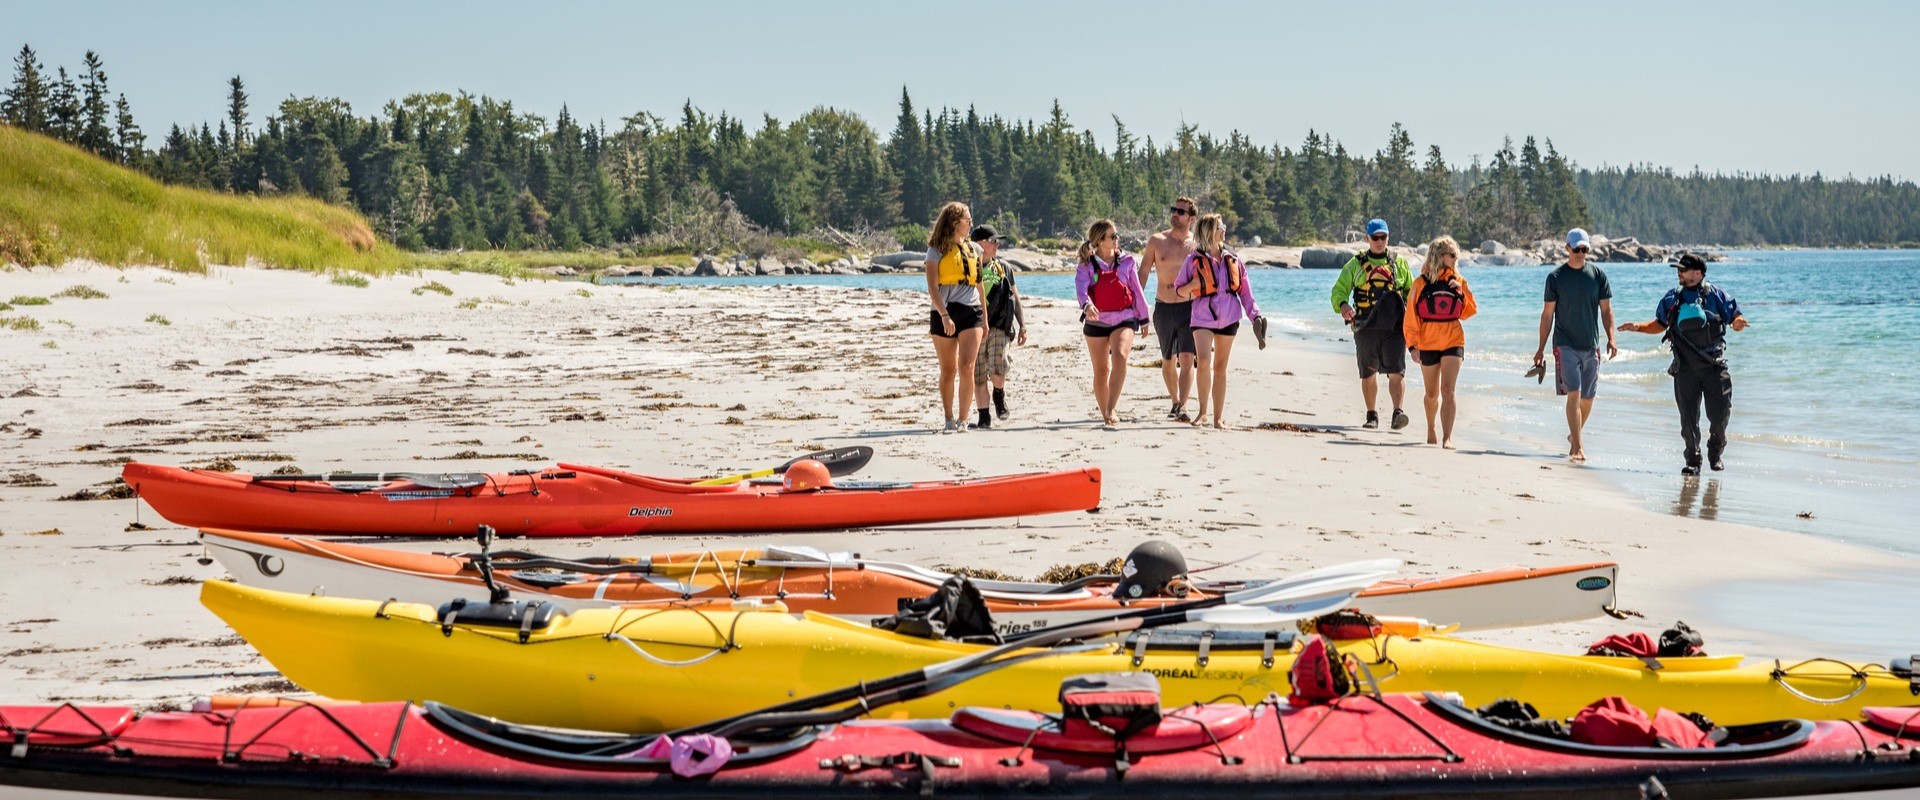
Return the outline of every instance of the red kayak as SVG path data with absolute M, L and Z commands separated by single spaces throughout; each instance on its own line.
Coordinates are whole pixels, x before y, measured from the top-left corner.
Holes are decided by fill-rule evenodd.
M 995 798 L 1030 795 L 1147 797 L 1217 791 L 1239 798 L 1470 796 L 1499 795 L 1553 798 L 1660 796 L 1661 787 L 1679 797 L 1746 797 L 1920 786 L 1920 708 L 1875 708 L 1857 722 L 1785 721 L 1732 728 L 1719 747 L 1692 750 L 1593 746 L 1521 733 L 1483 720 L 1453 701 L 1431 695 L 1358 696 L 1301 708 L 1275 697 L 1247 706 L 1234 703 L 1169 708 L 1145 725 L 1093 725 L 1082 718 L 970 707 L 945 720 L 781 726 L 776 718 L 738 728 L 723 738 L 691 735 L 675 742 L 511 725 L 435 704 L 289 705 L 222 711 L 137 713 L 128 707 L 72 706 L 0 707 L 0 724 L 14 743 L 10 752 L 0 744 L 0 783 L 93 792 L 230 797 L 462 796 L 467 797 L 867 796 L 877 794 Z M 1124 711 L 1125 700 L 1092 695 L 1106 714 Z
M 1096 468 L 944 481 L 885 483 L 841 481 L 800 489 L 749 481 L 704 486 L 695 479 L 653 477 L 607 468 L 564 463 L 546 469 L 501 473 L 416 474 L 412 473 L 289 477 L 212 471 L 133 462 L 124 466 L 123 479 L 165 519 L 184 526 L 309 535 L 469 536 L 483 523 L 508 536 L 618 536 L 655 533 L 792 531 L 902 525 L 1089 510 L 1100 504 L 1101 474 Z

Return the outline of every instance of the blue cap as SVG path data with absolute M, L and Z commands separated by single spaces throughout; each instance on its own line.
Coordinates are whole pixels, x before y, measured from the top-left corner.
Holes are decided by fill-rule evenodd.
M 1366 226 L 1366 232 L 1369 237 L 1379 234 L 1389 233 L 1388 225 L 1385 220 L 1376 218 L 1369 221 Z
M 1588 233 L 1582 228 L 1574 228 L 1567 233 L 1567 245 L 1569 250 L 1584 246 L 1590 246 L 1589 237 Z

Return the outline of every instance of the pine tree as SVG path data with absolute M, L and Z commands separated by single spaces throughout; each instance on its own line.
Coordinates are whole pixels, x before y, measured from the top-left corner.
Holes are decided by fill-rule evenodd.
M 78 89 L 63 66 L 57 69 L 57 79 L 50 85 L 47 133 L 63 141 L 75 144 L 82 128 L 83 110 Z
M 14 59 L 15 73 L 13 82 L 6 92 L 4 101 L 0 101 L 0 115 L 7 123 L 28 131 L 44 133 L 48 131 L 50 108 L 49 89 L 43 77 L 44 70 L 35 53 L 29 45 L 24 45 Z
M 101 156 L 113 160 L 118 160 L 114 147 L 108 98 L 107 79 L 102 59 L 94 51 L 88 50 L 82 60 L 86 69 L 83 86 L 82 121 L 77 144 Z
M 899 181 L 900 214 L 909 221 L 930 220 L 941 201 L 935 193 L 932 175 L 927 162 L 927 149 L 920 120 L 915 114 L 907 89 L 903 86 L 900 103 L 900 112 L 886 150 L 889 165 Z
M 123 93 L 117 97 L 115 105 L 115 148 L 121 163 L 132 166 L 139 166 L 145 159 L 145 136 L 135 121 L 128 102 Z
M 244 150 L 250 138 L 249 129 L 247 120 L 248 98 L 242 79 L 238 74 L 228 80 L 229 89 L 227 119 L 236 151 Z

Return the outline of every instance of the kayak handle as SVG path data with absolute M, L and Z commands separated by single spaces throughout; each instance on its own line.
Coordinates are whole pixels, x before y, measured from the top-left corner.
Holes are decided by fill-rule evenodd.
M 1769 676 L 1789 693 L 1802 700 L 1815 704 L 1832 705 L 1846 702 L 1861 694 L 1868 686 L 1867 674 L 1848 663 L 1826 658 L 1812 658 L 1788 667 L 1782 667 L 1777 659 L 1774 668 Z M 1816 697 L 1800 690 L 1788 683 L 1786 679 L 1792 671 L 1806 665 L 1821 662 L 1835 664 L 1850 670 L 1854 685 L 1853 690 L 1841 697 L 1828 699 Z

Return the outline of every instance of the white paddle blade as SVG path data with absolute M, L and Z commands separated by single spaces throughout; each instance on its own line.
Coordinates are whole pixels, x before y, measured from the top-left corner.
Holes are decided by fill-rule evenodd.
M 1344 590 L 1356 593 L 1384 578 L 1397 575 L 1403 563 L 1396 559 L 1378 559 L 1350 563 L 1314 570 L 1264 584 L 1228 593 L 1223 598 L 1227 604 L 1265 606 L 1298 598 L 1309 598 Z
M 1302 619 L 1315 617 L 1334 612 L 1350 606 L 1355 593 L 1346 592 L 1282 602 L 1271 606 L 1239 605 L 1227 605 L 1198 610 L 1188 615 L 1191 622 L 1228 627 L 1270 627 L 1281 626 Z

